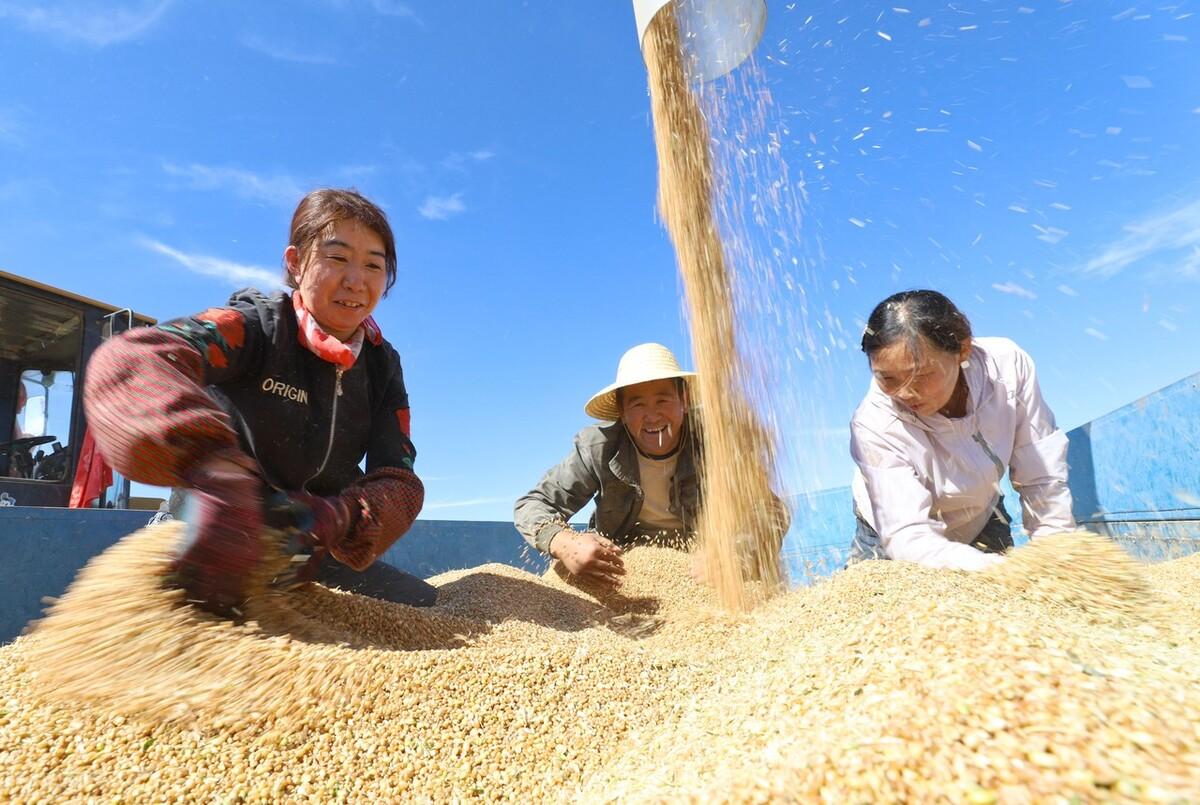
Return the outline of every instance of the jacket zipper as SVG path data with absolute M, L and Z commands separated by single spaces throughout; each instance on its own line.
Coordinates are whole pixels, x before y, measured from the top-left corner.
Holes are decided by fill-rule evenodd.
M 325 468 L 332 450 L 336 428 L 338 400 L 343 394 L 342 384 L 343 368 L 337 367 L 336 372 L 335 389 L 327 448 L 323 459 L 317 471 L 304 482 L 301 488 L 307 491 L 307 484 L 320 475 Z
M 999 498 L 1003 500 L 1003 494 L 999 482 L 1005 472 L 1005 468 L 1004 464 L 992 450 L 980 432 L 977 430 L 973 433 L 972 437 L 995 464 L 1000 476 L 994 485 Z M 1008 522 L 1008 518 L 1001 518 Z
M 977 442 L 983 450 L 993 462 L 1002 478 L 1005 471 L 1004 463 L 995 455 L 980 432 L 977 429 L 972 436 L 973 440 Z

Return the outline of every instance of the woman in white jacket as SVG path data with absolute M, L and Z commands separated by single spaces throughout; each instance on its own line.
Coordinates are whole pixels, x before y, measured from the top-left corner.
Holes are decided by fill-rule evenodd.
M 1075 529 L 1071 497 L 1067 484 L 1067 440 L 1042 397 L 1031 358 L 1012 341 L 1004 338 L 973 338 L 969 322 L 948 298 L 934 290 L 901 291 L 881 302 L 871 314 L 861 342 L 874 374 L 871 387 L 851 420 L 851 454 L 857 466 L 853 486 L 857 525 L 849 560 L 897 559 L 934 567 L 979 570 L 1002 561 L 1000 554 L 1013 545 L 1009 520 L 999 483 L 1007 469 L 1021 500 L 1024 528 L 1033 537 Z

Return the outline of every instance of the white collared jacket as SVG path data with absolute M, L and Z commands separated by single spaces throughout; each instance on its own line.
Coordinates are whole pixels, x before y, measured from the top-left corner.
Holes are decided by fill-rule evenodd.
M 857 466 L 852 488 L 857 512 L 878 532 L 887 557 L 935 567 L 979 570 L 1001 561 L 1000 557 L 982 552 L 969 544 L 981 532 L 1001 497 L 1000 481 L 1007 469 L 1021 501 L 1024 528 L 1032 538 L 1075 529 L 1071 497 L 1067 484 L 1067 439 L 1040 393 L 1032 359 L 1009 338 L 976 338 L 965 372 L 969 391 L 966 417 L 951 419 L 939 414 L 921 418 L 883 393 L 874 380 L 851 420 L 851 454 Z

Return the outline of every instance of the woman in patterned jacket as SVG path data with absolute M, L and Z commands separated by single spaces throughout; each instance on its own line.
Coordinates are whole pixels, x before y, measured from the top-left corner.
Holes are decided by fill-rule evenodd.
M 284 259 L 288 292 L 238 291 L 226 305 L 150 328 L 136 328 L 102 346 L 89 365 L 85 385 L 86 411 L 97 442 L 108 463 L 134 481 L 187 489 L 188 538 L 178 551 L 173 577 L 195 603 L 227 615 L 245 598 L 247 578 L 260 560 L 267 499 L 304 512 L 303 541 L 312 555 L 299 576 L 388 600 L 427 605 L 433 602 L 434 588 L 375 559 L 409 528 L 423 504 L 423 485 L 412 469 L 416 453 L 409 436 L 409 404 L 399 358 L 370 315 L 396 279 L 396 249 L 384 211 L 355 191 L 320 189 L 305 196 L 294 213 Z

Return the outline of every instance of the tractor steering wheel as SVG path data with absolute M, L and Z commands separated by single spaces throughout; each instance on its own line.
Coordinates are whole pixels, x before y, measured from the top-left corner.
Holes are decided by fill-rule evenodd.
M 33 448 L 56 441 L 57 437 L 50 435 L 46 436 L 18 438 L 7 442 L 0 443 L 0 457 L 10 454 L 9 469 L 10 475 L 21 478 L 31 478 L 34 470 Z
M 48 436 L 18 438 L 7 442 L 0 443 L 0 455 L 4 455 L 10 451 L 30 451 L 35 447 L 53 442 L 58 438 L 49 434 Z

